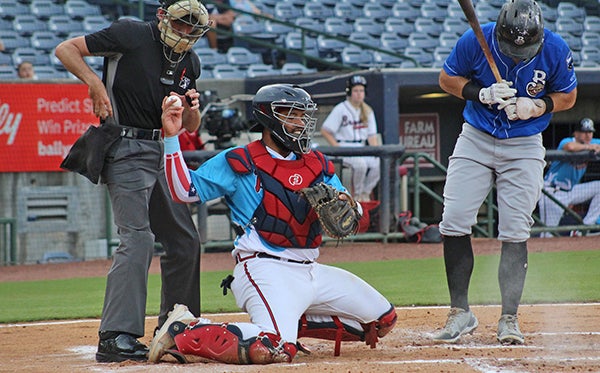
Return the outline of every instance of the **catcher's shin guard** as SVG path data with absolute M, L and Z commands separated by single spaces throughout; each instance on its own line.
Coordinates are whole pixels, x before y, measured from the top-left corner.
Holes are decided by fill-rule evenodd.
M 265 364 L 285 362 L 291 362 L 297 351 L 296 345 L 289 343 L 281 343 L 280 337 L 270 334 L 265 334 L 243 340 L 241 331 L 237 326 L 225 324 L 219 325 L 212 324 L 208 325 L 199 325 L 186 330 L 174 338 L 178 349 L 180 353 L 195 355 L 225 363 L 236 364 Z
M 304 314 L 299 321 L 298 338 L 306 337 L 329 340 L 335 341 L 334 356 L 340 356 L 341 342 L 344 341 L 364 341 L 365 335 L 364 330 L 359 330 L 348 325 L 343 324 L 337 316 L 332 316 L 332 322 L 312 322 L 307 320 Z
M 371 348 L 375 348 L 378 341 L 378 338 L 383 337 L 391 331 L 394 327 L 397 321 L 397 315 L 394 307 L 392 305 L 391 308 L 377 320 L 367 324 L 363 324 L 363 328 L 365 329 L 365 341 Z

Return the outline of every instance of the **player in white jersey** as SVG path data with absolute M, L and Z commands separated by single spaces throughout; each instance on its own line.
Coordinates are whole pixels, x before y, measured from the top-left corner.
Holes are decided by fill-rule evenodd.
M 564 206 L 580 204 L 589 201 L 590 205 L 582 222 L 587 225 L 598 224 L 600 220 L 600 181 L 580 182 L 587 169 L 587 162 L 572 163 L 565 161 L 553 161 L 550 166 L 544 180 L 544 188 Z M 595 130 L 593 121 L 589 118 L 584 118 L 576 126 L 572 137 L 565 138 L 559 143 L 558 150 L 563 150 L 569 152 L 589 151 L 600 154 L 600 139 L 592 137 Z M 540 218 L 545 225 L 551 227 L 558 226 L 563 213 L 563 208 L 544 194 L 538 203 L 539 207 Z M 545 234 L 542 236 L 550 236 Z
M 347 99 L 335 106 L 324 122 L 320 132 L 331 146 L 358 147 L 367 146 L 378 146 L 377 126 L 374 113 L 371 107 L 364 101 L 366 93 L 367 81 L 363 76 L 355 75 L 348 80 L 346 90 Z M 373 190 L 376 186 L 380 179 L 380 158 L 373 156 L 356 156 L 352 157 L 343 157 L 343 163 L 352 168 L 353 174 L 352 178 L 354 198 L 360 201 L 369 201 Z

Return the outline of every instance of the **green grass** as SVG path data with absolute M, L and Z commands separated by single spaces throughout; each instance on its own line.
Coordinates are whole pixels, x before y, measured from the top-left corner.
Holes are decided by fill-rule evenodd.
M 104 295 L 105 277 L 62 280 L 0 283 L 0 323 L 57 319 L 96 318 L 100 317 Z M 522 303 L 591 302 L 600 302 L 600 251 L 572 251 L 574 252 L 534 253 L 529 255 L 529 269 Z M 354 273 L 366 280 L 397 306 L 412 305 L 446 305 L 449 301 L 442 258 L 351 263 L 343 263 L 336 265 Z M 477 256 L 470 288 L 470 304 L 499 304 L 500 298 L 497 281 L 498 255 L 486 256 Z M 218 284 L 230 272 L 202 272 L 202 307 L 204 313 L 239 311 L 230 292 L 224 297 Z M 160 280 L 159 275 L 150 275 L 147 312 L 150 316 L 157 314 L 159 306 Z

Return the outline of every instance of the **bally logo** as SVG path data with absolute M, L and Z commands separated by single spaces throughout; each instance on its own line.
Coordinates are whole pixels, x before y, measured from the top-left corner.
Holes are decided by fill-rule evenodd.
M 7 145 L 11 145 L 13 144 L 18 131 L 22 116 L 22 113 L 14 114 L 10 112 L 10 107 L 6 102 L 0 106 L 0 136 L 4 135 L 8 135 Z

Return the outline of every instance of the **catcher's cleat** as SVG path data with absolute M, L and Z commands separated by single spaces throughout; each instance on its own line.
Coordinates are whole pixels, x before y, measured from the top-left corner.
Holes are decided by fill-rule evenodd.
M 515 315 L 505 314 L 500 317 L 498 324 L 497 338 L 500 343 L 504 345 L 519 345 L 524 343 L 524 337 L 519 328 L 517 316 Z
M 471 333 L 471 335 L 478 325 L 478 321 L 474 314 L 470 311 L 466 311 L 460 308 L 451 308 L 450 312 L 449 312 L 447 321 L 443 329 L 432 338 L 436 341 L 450 343 L 456 342 L 462 335 Z
M 165 351 L 175 346 L 175 342 L 170 332 L 170 326 L 177 322 L 180 322 L 176 325 L 183 330 L 188 323 L 196 319 L 193 314 L 189 311 L 187 306 L 179 304 L 176 304 L 170 313 L 168 318 L 160 329 L 156 333 L 150 345 L 148 356 L 148 361 L 155 363 L 157 363 L 165 353 Z

